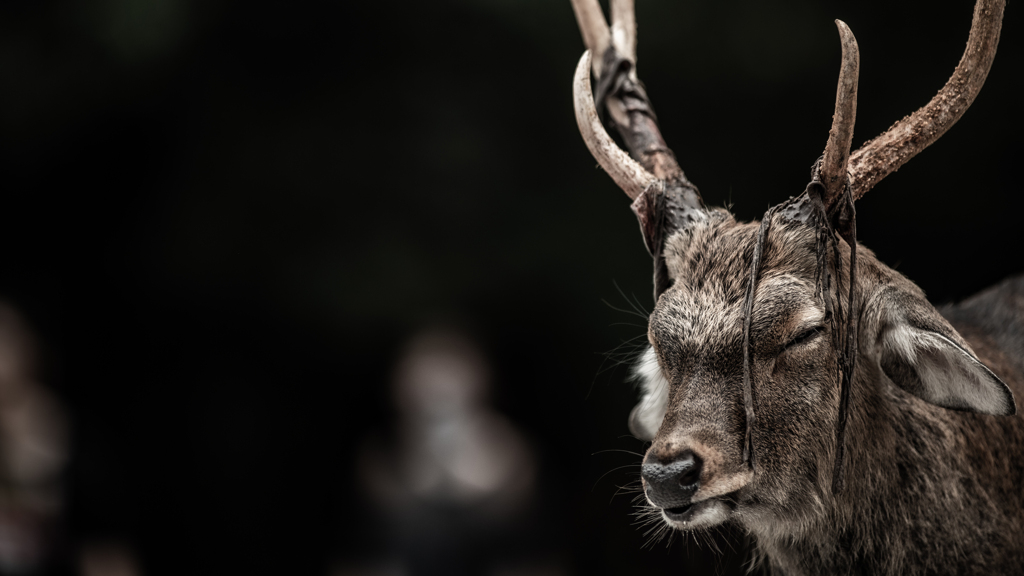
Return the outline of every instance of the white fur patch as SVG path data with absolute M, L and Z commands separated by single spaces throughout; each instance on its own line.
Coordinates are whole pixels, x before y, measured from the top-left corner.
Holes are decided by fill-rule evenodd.
M 653 439 L 659 429 L 667 409 L 668 402 L 669 382 L 665 377 L 657 360 L 653 347 L 648 347 L 646 351 L 642 354 L 634 370 L 634 376 L 638 382 L 641 392 L 641 400 L 634 408 L 630 414 L 629 425 L 631 433 L 638 438 L 649 441 Z

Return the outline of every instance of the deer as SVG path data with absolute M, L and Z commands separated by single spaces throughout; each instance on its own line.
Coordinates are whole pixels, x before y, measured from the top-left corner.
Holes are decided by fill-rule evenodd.
M 663 139 L 646 90 L 636 75 L 636 23 L 633 0 L 610 0 L 610 27 L 597 0 L 571 0 L 586 48 L 572 80 L 575 114 L 583 140 L 598 163 L 630 199 L 653 263 L 654 307 L 648 319 L 648 345 L 634 368 L 642 397 L 629 416 L 630 432 L 649 443 L 640 467 L 645 506 L 670 528 L 693 532 L 733 523 L 751 536 L 757 566 L 781 574 L 1007 574 L 1024 572 L 1024 422 L 1016 413 L 1015 397 L 1024 394 L 1024 276 L 1013 277 L 942 311 L 930 304 L 921 289 L 857 243 L 855 200 L 949 130 L 973 102 L 988 75 L 999 39 L 1005 0 L 976 0 L 967 47 L 951 78 L 930 102 L 851 153 L 860 61 L 857 40 L 845 22 L 835 20 L 843 49 L 833 121 L 823 154 L 813 164 L 810 181 L 800 194 L 770 208 L 759 221 L 739 222 L 727 209 L 708 207 Z M 628 153 L 609 136 L 605 124 L 615 128 Z

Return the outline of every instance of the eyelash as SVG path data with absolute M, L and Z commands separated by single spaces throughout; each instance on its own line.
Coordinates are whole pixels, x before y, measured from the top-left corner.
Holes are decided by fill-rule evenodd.
M 817 336 L 822 331 L 822 327 L 815 327 L 804 331 L 799 334 L 789 342 L 786 344 L 785 348 L 788 349 L 794 346 L 800 345 L 808 342 Z

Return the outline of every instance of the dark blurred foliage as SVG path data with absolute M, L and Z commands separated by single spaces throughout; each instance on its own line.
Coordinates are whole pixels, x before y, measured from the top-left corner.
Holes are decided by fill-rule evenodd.
M 355 490 L 353 455 L 366 431 L 392 418 L 386 390 L 398 345 L 416 329 L 435 320 L 458 323 L 475 333 L 494 366 L 496 407 L 519 425 L 539 454 L 541 493 L 552 541 L 566 567 L 576 574 L 677 574 L 687 565 L 714 571 L 714 555 L 683 537 L 642 549 L 647 537 L 633 524 L 631 494 L 615 494 L 638 475 L 640 443 L 628 437 L 626 418 L 634 399 L 622 361 L 643 338 L 645 321 L 629 309 L 650 309 L 650 263 L 625 197 L 595 165 L 576 133 L 569 82 L 583 47 L 567 0 L 437 0 L 430 2 L 286 2 L 278 0 L 22 0 L 0 3 L 0 145 L 3 186 L 0 292 L 22 308 L 43 342 L 44 380 L 63 398 L 74 421 L 67 554 L 80 542 L 115 538 L 134 547 L 146 574 L 325 573 L 331 564 L 372 546 L 367 513 Z M 950 75 L 965 42 L 973 2 L 888 0 L 661 2 L 640 0 L 639 71 L 656 106 L 665 136 L 709 204 L 730 204 L 743 220 L 802 190 L 830 127 L 840 49 L 832 19 L 845 19 L 860 40 L 862 72 L 855 147 L 927 101 Z M 858 204 L 860 239 L 885 261 L 919 283 L 937 303 L 958 299 L 1024 267 L 1020 221 L 1024 200 L 1019 177 L 1024 15 L 1011 3 L 992 75 L 971 111 L 939 143 L 879 185 Z M 742 559 L 730 559 L 719 568 L 733 571 Z

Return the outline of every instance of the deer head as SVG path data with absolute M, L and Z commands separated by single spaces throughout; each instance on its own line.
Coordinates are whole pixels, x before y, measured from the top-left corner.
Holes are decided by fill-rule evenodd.
M 1005 1 L 977 0 L 967 49 L 950 80 L 929 103 L 851 154 L 859 63 L 857 43 L 847 24 L 837 20 L 843 52 L 833 125 L 822 157 L 813 164 L 810 183 L 800 195 L 770 209 L 759 222 L 740 223 L 725 209 L 707 207 L 662 139 L 649 99 L 635 72 L 635 25 L 632 0 L 611 0 L 612 26 L 608 26 L 596 0 L 571 0 L 588 50 L 577 67 L 574 83 L 576 117 L 585 142 L 601 166 L 629 196 L 654 263 L 655 306 L 648 329 L 650 346 L 637 366 L 644 396 L 629 418 L 633 434 L 652 443 L 643 461 L 642 476 L 647 500 L 677 529 L 711 526 L 732 518 L 767 532 L 785 524 L 787 535 L 808 525 L 807 515 L 822 515 L 844 492 L 844 478 L 856 483 L 871 464 L 872 452 L 854 447 L 871 443 L 874 423 L 899 420 L 901 411 L 954 409 L 1001 415 L 1016 413 L 1013 397 L 1006 385 L 978 360 L 968 344 L 926 300 L 922 290 L 857 245 L 854 201 L 946 132 L 964 113 L 980 90 L 995 55 Z M 603 128 L 602 117 L 617 129 L 630 154 L 619 148 Z

